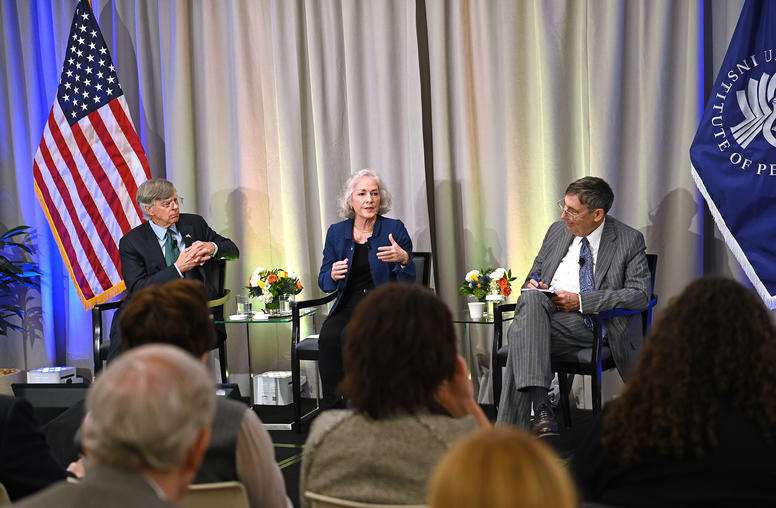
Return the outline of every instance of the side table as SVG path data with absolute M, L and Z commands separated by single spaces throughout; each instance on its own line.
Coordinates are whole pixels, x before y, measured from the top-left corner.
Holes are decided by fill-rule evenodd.
M 250 406 L 254 407 L 254 374 L 252 364 L 251 346 L 250 333 L 251 325 L 271 324 L 275 325 L 292 323 L 292 315 L 290 311 L 288 313 L 272 315 L 265 319 L 257 319 L 254 317 L 242 319 L 229 319 L 214 321 L 217 323 L 222 323 L 226 325 L 236 324 L 241 325 L 245 325 L 248 356 Z M 272 430 L 287 430 L 291 429 L 291 423 L 286 424 L 265 424 L 265 428 Z M 313 320 L 317 309 L 311 308 L 309 309 L 302 309 L 300 312 L 300 317 L 313 316 Z
M 472 378 L 478 380 L 475 384 L 475 397 L 479 402 L 483 402 L 480 397 L 481 388 L 479 384 L 480 372 L 480 365 L 474 361 L 473 348 L 471 333 L 473 326 L 485 326 L 489 328 L 489 333 L 486 332 L 488 352 L 487 357 L 492 357 L 491 350 L 493 347 L 492 339 L 494 335 L 492 331 L 495 322 L 493 313 L 484 314 L 481 318 L 475 319 L 471 318 L 468 310 L 461 310 L 453 314 L 453 322 L 463 326 L 463 349 L 461 353 L 464 356 Z M 502 317 L 499 321 L 499 326 L 503 326 L 504 322 L 513 320 L 513 313 Z M 496 368 L 491 362 L 490 369 Z

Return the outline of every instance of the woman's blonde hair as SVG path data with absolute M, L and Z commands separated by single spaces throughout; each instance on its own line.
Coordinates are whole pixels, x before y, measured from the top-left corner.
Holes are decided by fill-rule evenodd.
M 429 503 L 432 508 L 520 508 L 524 507 L 563 508 L 579 507 L 579 502 L 575 487 L 561 460 L 549 448 L 534 437 L 516 429 L 501 427 L 479 432 L 461 441 L 448 452 L 436 467 L 429 484 Z

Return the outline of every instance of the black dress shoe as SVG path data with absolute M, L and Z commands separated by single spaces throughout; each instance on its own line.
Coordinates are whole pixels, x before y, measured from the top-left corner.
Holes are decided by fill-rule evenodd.
M 552 410 L 550 406 L 546 404 L 540 404 L 537 409 L 535 409 L 534 419 L 531 425 L 531 432 L 538 437 L 541 437 L 559 434 L 558 429 L 558 424 L 555 418 Z

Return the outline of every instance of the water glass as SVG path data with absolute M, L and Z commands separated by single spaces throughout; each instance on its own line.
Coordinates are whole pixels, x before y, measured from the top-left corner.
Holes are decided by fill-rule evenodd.
M 252 315 L 252 303 L 250 299 L 244 295 L 239 295 L 237 298 L 237 315 Z
M 291 304 L 294 300 L 294 295 L 290 294 L 280 294 L 279 297 L 279 313 L 291 313 Z

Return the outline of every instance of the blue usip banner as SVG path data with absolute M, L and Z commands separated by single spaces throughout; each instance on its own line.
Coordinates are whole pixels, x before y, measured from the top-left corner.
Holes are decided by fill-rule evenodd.
M 716 79 L 690 151 L 693 179 L 707 202 L 715 221 L 725 240 L 757 291 L 770 309 L 776 308 L 776 203 L 776 2 L 765 0 L 746 0 L 720 70 Z

